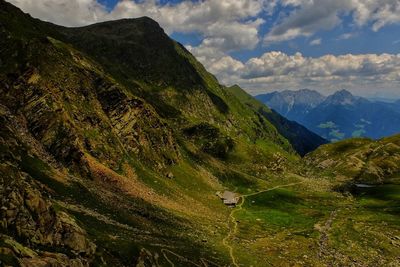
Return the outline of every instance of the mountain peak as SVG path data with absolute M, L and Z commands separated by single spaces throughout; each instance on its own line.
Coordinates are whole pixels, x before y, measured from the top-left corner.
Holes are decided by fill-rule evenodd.
M 333 95 L 335 95 L 345 97 L 353 97 L 353 94 L 349 91 L 345 89 L 340 90 L 336 91 Z
M 355 96 L 350 92 L 347 90 L 344 89 L 337 91 L 333 94 L 327 98 L 325 102 L 335 105 L 353 105 L 356 101 L 360 99 L 360 97 L 357 97 Z
M 147 16 L 135 18 L 125 18 L 116 20 L 108 21 L 101 22 L 85 26 L 74 28 L 77 29 L 88 30 L 93 31 L 97 34 L 108 34 L 125 38 L 129 38 L 139 34 L 152 34 L 165 35 L 164 31 L 159 24 L 159 23 Z
M 326 98 L 317 91 L 309 89 L 301 89 L 299 90 L 287 90 L 280 92 L 276 92 L 275 95 L 276 97 L 285 99 L 285 101 L 293 102 L 293 104 L 297 104 L 309 106 L 315 106 L 322 102 L 322 101 Z
M 299 90 L 287 90 L 280 92 L 273 92 L 268 94 L 260 95 L 256 96 L 256 98 L 282 115 L 292 120 L 298 121 L 298 116 L 294 114 L 306 114 L 325 100 L 325 96 L 324 96 L 317 91 L 309 89 L 301 89 Z

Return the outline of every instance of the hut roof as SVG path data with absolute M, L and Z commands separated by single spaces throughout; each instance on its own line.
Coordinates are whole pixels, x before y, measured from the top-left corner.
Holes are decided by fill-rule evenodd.
M 239 198 L 237 196 L 234 192 L 226 191 L 222 194 L 223 203 L 228 205 L 231 204 L 237 204 Z

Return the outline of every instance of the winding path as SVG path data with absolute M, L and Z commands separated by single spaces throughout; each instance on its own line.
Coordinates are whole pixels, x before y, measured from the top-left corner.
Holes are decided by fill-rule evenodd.
M 239 267 L 237 260 L 234 255 L 233 247 L 228 243 L 229 238 L 230 239 L 237 233 L 238 223 L 234 215 L 238 211 L 242 210 L 242 205 L 244 204 L 246 197 L 248 197 L 274 190 L 281 188 L 288 187 L 303 183 L 304 182 L 295 182 L 297 183 L 292 183 L 283 185 L 279 185 L 268 189 L 252 193 L 246 194 L 239 196 L 240 198 L 240 204 L 239 204 L 233 209 L 229 215 L 228 228 L 229 226 L 230 230 L 228 234 L 222 241 L 223 245 L 227 247 L 229 251 L 230 256 L 232 263 L 235 267 Z M 230 227 L 232 223 L 233 223 L 233 227 Z
M 335 210 L 331 212 L 329 217 L 325 224 L 320 231 L 319 250 L 318 256 L 319 258 L 323 258 L 325 256 L 330 254 L 328 240 L 329 239 L 328 234 L 332 226 L 332 224 L 337 215 L 338 209 Z

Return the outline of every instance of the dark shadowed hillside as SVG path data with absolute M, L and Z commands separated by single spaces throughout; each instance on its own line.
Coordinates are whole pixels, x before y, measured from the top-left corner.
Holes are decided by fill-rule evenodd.
M 302 127 L 265 108 L 239 88 L 225 88 L 182 46 L 168 37 L 156 22 L 148 18 L 112 21 L 79 28 L 66 28 L 32 18 L 7 2 L 0 0 L 0 161 L 0 266 L 135 266 L 139 267 L 168 266 L 318 266 L 322 265 L 343 266 L 399 266 L 397 237 L 400 233 L 396 195 L 386 195 L 386 200 L 368 199 L 336 190 L 341 181 L 333 179 L 329 170 L 319 170 L 319 164 L 310 164 L 299 156 L 326 141 Z M 389 160 L 381 180 L 395 181 Z M 369 206 L 379 205 L 379 213 Z
M 260 120 L 259 114 L 239 101 L 236 97 L 221 86 L 186 49 L 168 37 L 157 23 L 147 18 L 109 22 L 82 28 L 68 29 L 34 19 L 4 1 L 0 1 L 0 94 L 0 113 L 2 124 L 0 144 L 2 205 L 2 252 L 2 262 L 13 265 L 18 262 L 26 266 L 38 264 L 73 265 L 102 264 L 116 266 L 121 265 L 152 264 L 159 255 L 165 255 L 158 264 L 165 265 L 176 251 L 195 261 L 208 260 L 222 265 L 230 261 L 225 245 L 219 242 L 227 233 L 225 220 L 228 211 L 215 196 L 215 191 L 244 184 L 250 189 L 266 183 L 269 176 L 278 168 L 283 171 L 299 159 L 291 145 L 268 120 Z M 290 159 L 279 163 L 271 162 L 274 158 Z M 180 257 L 172 259 L 175 263 L 185 265 Z M 210 223 L 222 231 L 215 232 L 209 228 Z

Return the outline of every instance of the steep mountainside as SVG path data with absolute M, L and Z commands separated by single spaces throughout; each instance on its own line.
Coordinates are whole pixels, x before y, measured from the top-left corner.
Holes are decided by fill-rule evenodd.
M 65 28 L 34 19 L 4 1 L 0 1 L 0 142 L 0 266 L 135 266 L 139 267 L 182 266 L 329 266 L 399 266 L 398 252 L 400 231 L 397 195 L 392 194 L 383 199 L 352 196 L 337 191 L 330 173 L 319 172 L 315 166 L 307 166 L 295 150 L 307 150 L 317 145 L 307 130 L 272 113 L 238 88 L 226 89 L 183 47 L 169 38 L 157 23 L 147 18 L 113 21 L 80 28 Z M 236 207 L 227 207 L 219 197 L 223 191 L 232 191 L 227 194 L 237 196 Z
M 248 94 L 238 86 L 233 86 L 227 89 L 245 104 L 256 111 L 264 118 L 269 121 L 275 126 L 279 133 L 287 139 L 293 146 L 300 155 L 304 155 L 309 152 L 314 150 L 321 145 L 327 143 L 327 141 L 296 122 L 290 121 L 278 113 L 259 102 Z
M 304 126 L 327 139 L 334 141 L 346 138 L 363 136 L 375 139 L 395 134 L 400 132 L 400 105 L 396 103 L 373 102 L 361 97 L 353 96 L 350 92 L 343 90 L 337 92 L 330 96 L 318 100 L 308 97 L 310 93 L 303 90 L 278 93 L 280 92 L 276 92 L 268 95 L 274 97 L 264 98 L 264 103 L 289 119 L 295 120 Z M 296 98 L 287 97 L 287 95 L 297 95 Z
M 0 1 L 0 117 L 3 126 L 0 131 L 1 185 L 1 262 L 9 265 L 40 266 L 48 264 L 69 266 L 96 265 L 153 265 L 156 260 L 162 267 L 172 260 L 177 265 L 187 266 L 187 258 L 194 262 L 209 261 L 221 266 L 230 262 L 225 243 L 220 242 L 226 234 L 226 218 L 228 211 L 214 194 L 218 190 L 246 185 L 249 190 L 267 183 L 267 178 L 294 166 L 299 159 L 291 145 L 268 120 L 261 118 L 257 112 L 243 104 L 223 87 L 181 46 L 167 37 L 157 23 L 147 18 L 110 22 L 77 29 L 67 29 L 34 19 L 4 1 Z M 177 257 L 176 251 L 188 258 Z

